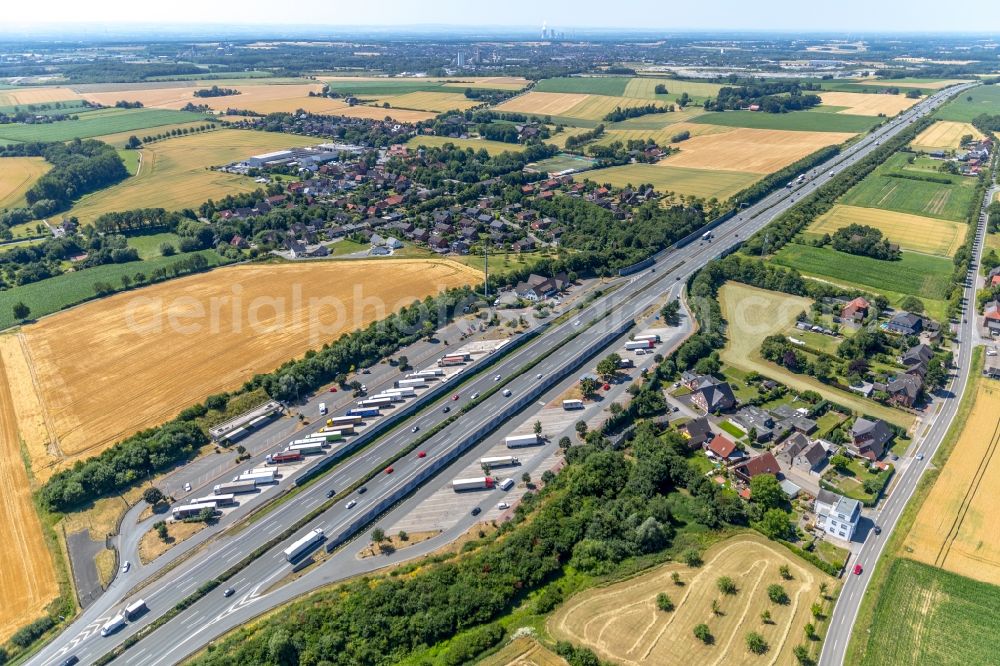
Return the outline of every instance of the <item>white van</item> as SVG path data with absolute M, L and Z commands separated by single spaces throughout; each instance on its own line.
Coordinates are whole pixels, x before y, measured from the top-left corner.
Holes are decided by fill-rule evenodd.
M 326 415 L 328 410 L 325 402 L 321 402 L 320 404 L 319 402 L 319 413 L 322 415 Z
M 514 487 L 515 481 L 511 478 L 506 478 L 498 485 L 502 490 L 507 491 Z

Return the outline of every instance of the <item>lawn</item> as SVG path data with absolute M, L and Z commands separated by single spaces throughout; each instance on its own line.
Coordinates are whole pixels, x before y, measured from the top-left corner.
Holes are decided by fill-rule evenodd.
M 486 150 L 489 154 L 494 155 L 504 152 L 518 152 L 524 149 L 522 145 L 476 138 L 460 139 L 429 135 L 425 136 L 415 136 L 406 144 L 412 148 L 423 146 L 428 147 L 440 147 L 450 143 L 459 148 L 471 148 L 475 150 Z
M 890 242 L 898 244 L 903 250 L 910 250 L 948 257 L 952 257 L 965 241 L 967 225 L 963 223 L 898 212 L 892 212 L 874 208 L 836 204 L 833 208 L 811 223 L 804 234 L 805 239 L 822 237 L 825 233 L 832 235 L 839 229 L 854 223 L 879 228 Z
M 935 666 L 997 663 L 996 644 L 996 627 L 1000 625 L 1000 587 L 976 581 L 904 558 L 892 562 L 886 583 L 881 588 L 865 650 L 860 662 L 864 666 L 886 666 L 900 664 Z
M 165 243 L 170 243 L 176 251 L 179 245 L 180 237 L 173 233 L 169 232 L 128 235 L 128 245 L 136 249 L 142 259 L 149 259 L 162 256 L 160 246 Z
M 839 201 L 845 204 L 883 209 L 962 222 L 966 220 L 973 201 L 976 183 L 974 179 L 940 173 L 932 170 L 938 164 L 928 165 L 923 161 L 908 165 L 904 154 L 897 154 L 848 191 Z M 928 176 L 949 180 L 950 184 L 914 180 L 905 176 Z
M 1000 86 L 994 85 L 983 85 L 966 91 L 937 110 L 935 117 L 945 120 L 968 122 L 978 115 L 985 113 L 995 115 L 1000 113 Z
M 720 429 L 721 429 L 727 433 L 737 441 L 742 439 L 747 435 L 736 426 L 728 421 L 724 421 L 719 424 Z
M 826 247 L 820 248 L 790 242 L 773 257 L 775 263 L 794 268 L 806 274 L 830 279 L 839 283 L 855 284 L 875 292 L 909 294 L 930 301 L 947 299 L 953 262 L 943 258 L 912 252 L 903 252 L 900 261 L 885 261 L 840 252 Z
M 845 416 L 838 412 L 831 410 L 825 413 L 816 420 L 817 425 L 817 429 L 815 434 L 817 438 L 827 437 L 829 433 L 845 420 Z
M 530 163 L 525 167 L 542 173 L 556 173 L 572 169 L 578 171 L 583 171 L 591 169 L 594 163 L 593 159 L 575 155 L 562 153 L 553 157 L 536 162 Z
M 799 131 L 816 131 L 858 133 L 866 132 L 884 119 L 878 117 L 807 111 L 792 112 L 781 114 L 745 111 L 708 112 L 691 120 L 691 122 L 734 127 Z
M 761 175 L 746 172 L 689 168 L 650 164 L 637 163 L 590 171 L 585 177 L 599 183 L 609 183 L 617 188 L 627 185 L 650 184 L 660 192 L 672 192 L 709 199 L 714 197 L 722 202 L 757 181 Z
M 164 125 L 201 120 L 203 116 L 193 113 L 161 109 L 103 109 L 81 114 L 79 119 L 39 125 L 17 124 L 0 125 L 0 141 L 13 140 L 22 142 L 31 141 L 65 141 L 77 138 L 87 138 L 127 131 L 137 131 Z
M 122 159 L 129 174 L 133 176 L 137 174 L 139 167 L 139 151 L 135 150 L 127 150 L 120 147 L 117 152 Z
M 540 92 L 596 94 L 617 97 L 623 97 L 631 79 L 627 77 L 558 77 L 538 81 L 533 90 Z
M 881 479 L 883 489 L 891 476 L 889 471 L 873 473 L 865 469 L 856 458 L 851 458 L 846 471 L 842 472 L 832 468 L 822 477 L 823 481 L 832 486 L 834 491 L 850 498 L 858 500 L 868 505 L 874 502 L 876 495 L 867 492 L 864 488 L 864 483 L 873 479 Z
M 177 255 L 172 257 L 160 257 L 144 261 L 121 264 L 110 264 L 68 273 L 41 281 L 0 292 L 0 329 L 9 327 L 15 323 L 11 310 L 14 304 L 21 301 L 30 306 L 32 319 L 49 314 L 95 297 L 94 283 L 102 281 L 109 283 L 118 290 L 121 286 L 121 278 L 124 274 L 131 277 L 140 272 L 148 276 L 157 268 L 166 267 L 190 255 Z M 213 250 L 205 250 L 200 252 L 211 265 L 218 265 L 223 259 Z

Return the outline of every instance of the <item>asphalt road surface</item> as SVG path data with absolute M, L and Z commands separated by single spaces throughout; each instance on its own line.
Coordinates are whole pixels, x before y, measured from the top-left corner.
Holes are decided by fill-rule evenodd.
M 585 309 L 537 337 L 462 388 L 462 394 L 484 393 L 494 385 L 494 374 L 506 381 L 529 360 L 548 354 L 535 369 L 508 381 L 509 399 L 498 392 L 431 437 L 421 448 L 428 456 L 419 459 L 413 454 L 394 464 L 394 472 L 372 479 L 365 494 L 354 496 L 359 504 L 348 511 L 341 502 L 253 562 L 229 583 L 241 591 L 227 599 L 218 588 L 139 642 L 116 661 L 146 665 L 175 663 L 225 632 L 315 586 L 311 574 L 271 591 L 267 588 L 290 571 L 280 551 L 318 525 L 329 535 L 335 535 L 356 520 L 354 516 L 406 487 L 425 466 L 451 454 L 462 440 L 510 410 L 510 402 L 538 393 L 545 378 L 562 376 L 584 363 L 580 350 L 607 339 L 610 333 L 644 311 L 667 291 L 711 260 L 743 241 L 837 172 L 867 155 L 883 140 L 896 133 L 917 117 L 963 89 L 958 87 L 935 94 L 812 171 L 802 185 L 780 189 L 714 229 L 711 242 L 695 241 L 684 247 L 659 253 L 655 266 L 624 280 L 621 287 L 587 305 Z M 211 544 L 179 562 L 177 557 L 158 559 L 151 565 L 118 577 L 104 594 L 28 664 L 55 664 L 70 654 L 89 664 L 175 606 L 202 583 L 216 577 L 323 502 L 328 488 L 345 489 L 412 442 L 411 426 L 416 422 L 423 430 L 446 418 L 441 412 L 442 401 L 399 426 L 360 453 L 334 467 L 321 482 L 312 485 L 247 528 L 206 535 Z M 100 637 L 100 628 L 125 603 L 142 596 L 151 610 L 110 637 Z M 326 562 L 318 568 L 328 583 L 358 571 L 327 570 Z M 353 566 L 375 569 L 386 563 L 378 557 Z M 420 544 L 407 549 L 406 554 L 419 555 Z M 620 344 L 620 337 L 608 341 L 605 347 Z

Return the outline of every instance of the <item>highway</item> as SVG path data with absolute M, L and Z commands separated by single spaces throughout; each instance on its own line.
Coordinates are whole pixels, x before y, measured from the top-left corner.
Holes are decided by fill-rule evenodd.
M 957 412 L 971 372 L 971 358 L 976 340 L 976 288 L 986 228 L 984 211 L 998 189 L 995 183 L 987 192 L 978 221 L 974 256 L 964 294 L 965 304 L 959 326 L 954 359 L 956 369 L 945 389 L 939 393 L 942 397 L 930 425 L 909 452 L 912 457 L 906 466 L 898 472 L 894 485 L 878 511 L 876 522 L 882 529 L 882 534 L 877 536 L 871 531 L 858 556 L 847 563 L 849 572 L 856 562 L 862 566 L 862 574 L 848 573 L 834 609 L 820 659 L 820 666 L 838 666 L 843 663 L 860 606 L 883 548 L 896 526 L 918 483 L 945 437 Z M 922 454 L 922 459 L 916 459 L 917 454 Z
M 280 550 L 315 526 L 322 526 L 330 539 L 353 527 L 358 515 L 405 490 L 428 466 L 442 465 L 462 448 L 523 409 L 535 404 L 539 396 L 586 361 L 580 350 L 594 348 L 590 356 L 621 339 L 631 321 L 675 285 L 770 222 L 834 172 L 866 156 L 882 140 L 901 130 L 913 119 L 965 88 L 957 87 L 938 92 L 897 119 L 875 130 L 823 165 L 817 167 L 801 186 L 782 188 L 717 227 L 712 242 L 695 241 L 681 248 L 659 253 L 655 266 L 624 280 L 620 288 L 588 304 L 585 309 L 527 343 L 462 388 L 463 403 L 471 392 L 485 393 L 498 384 L 493 377 L 498 374 L 511 392 L 509 399 L 497 391 L 426 441 L 421 447 L 428 455 L 420 460 L 412 454 L 394 465 L 395 471 L 371 480 L 364 495 L 354 495 L 358 505 L 348 511 L 342 501 L 238 573 L 232 582 L 241 592 L 228 599 L 215 589 L 127 652 L 117 661 L 140 664 L 174 663 L 235 626 L 301 593 L 293 584 L 280 589 L 288 592 L 267 594 L 267 586 L 290 570 Z M 168 557 L 158 566 L 144 568 L 140 575 L 150 581 L 130 596 L 129 592 L 143 581 L 138 576 L 120 575 L 106 592 L 57 638 L 26 663 L 54 664 L 71 653 L 89 664 L 189 596 L 202 582 L 213 579 L 325 501 L 328 488 L 345 489 L 413 442 L 412 424 L 426 429 L 442 420 L 442 401 L 392 430 L 362 452 L 332 468 L 320 483 L 313 484 L 247 529 L 226 531 L 168 571 Z M 151 610 L 111 637 L 100 638 L 100 627 L 123 603 L 142 596 Z M 511 377 L 528 362 L 548 354 L 537 366 L 519 377 Z M 374 557 L 370 567 L 378 568 L 385 563 Z

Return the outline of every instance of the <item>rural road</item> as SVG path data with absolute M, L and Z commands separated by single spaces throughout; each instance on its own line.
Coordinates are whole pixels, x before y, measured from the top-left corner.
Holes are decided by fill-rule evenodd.
M 138 643 L 116 661 L 137 664 L 175 663 L 237 625 L 302 593 L 297 582 L 268 593 L 266 585 L 288 571 L 280 550 L 319 524 L 329 536 L 348 528 L 362 530 L 353 516 L 396 494 L 429 465 L 443 464 L 462 442 L 496 421 L 498 415 L 511 420 L 510 401 L 525 400 L 518 412 L 535 405 L 546 393 L 539 388 L 551 378 L 567 376 L 585 362 L 579 351 L 596 343 L 604 346 L 589 356 L 619 345 L 623 336 L 608 337 L 712 259 L 726 253 L 793 205 L 793 201 L 831 177 L 829 173 L 854 163 L 875 149 L 877 143 L 901 130 L 913 119 L 963 88 L 959 87 L 937 93 L 895 120 L 879 128 L 821 166 L 801 186 L 780 189 L 717 227 L 712 241 L 661 251 L 654 266 L 634 275 L 617 290 L 588 304 L 577 316 L 547 330 L 462 387 L 462 395 L 492 389 L 495 372 L 507 380 L 530 359 L 550 354 L 528 373 L 509 380 L 510 399 L 497 392 L 423 443 L 428 456 L 421 461 L 411 455 L 395 464 L 395 473 L 374 478 L 351 512 L 336 505 L 241 571 L 232 582 L 250 590 L 226 599 L 217 589 L 204 597 Z M 118 577 L 107 592 L 27 664 L 54 664 L 71 653 L 89 664 L 168 611 L 205 581 L 213 579 L 324 501 L 327 488 L 345 489 L 412 442 L 411 425 L 418 424 L 423 430 L 441 421 L 442 399 L 325 474 L 324 481 L 305 488 L 293 501 L 280 504 L 264 518 L 242 530 L 232 530 L 217 537 L 206 552 L 198 552 L 168 571 L 167 562 Z M 151 610 L 114 635 L 101 639 L 99 629 L 124 602 L 142 595 Z M 359 564 L 374 569 L 385 565 L 379 557 Z M 338 567 L 325 583 L 344 577 Z M 132 594 L 132 590 L 150 576 L 158 576 Z
M 965 292 L 965 306 L 956 344 L 955 361 L 956 370 L 946 388 L 938 394 L 944 397 L 935 403 L 938 407 L 929 428 L 915 438 L 915 446 L 911 446 L 910 455 L 923 454 L 923 460 L 912 458 L 907 465 L 901 468 L 892 490 L 876 514 L 876 522 L 882 527 L 882 534 L 877 536 L 871 531 L 856 558 L 847 564 L 850 570 L 855 562 L 863 566 L 861 575 L 848 574 L 835 606 L 819 662 L 820 666 L 838 666 L 843 663 L 859 608 L 878 560 L 916 486 L 943 440 L 956 414 L 970 376 L 972 352 L 976 341 L 976 287 L 986 227 L 984 211 L 998 189 L 995 182 L 987 193 L 978 222 L 973 260 Z

